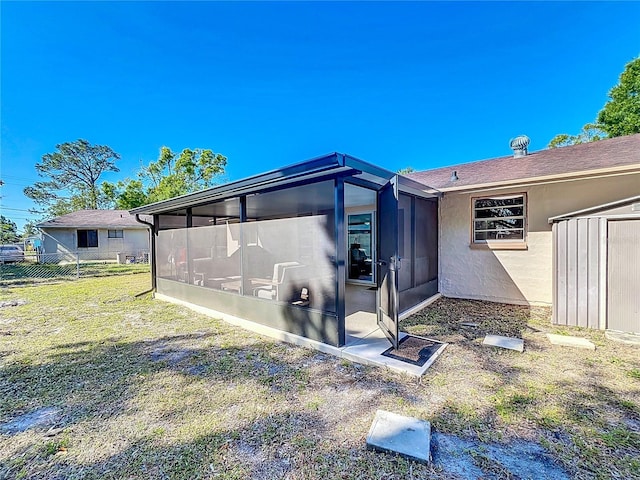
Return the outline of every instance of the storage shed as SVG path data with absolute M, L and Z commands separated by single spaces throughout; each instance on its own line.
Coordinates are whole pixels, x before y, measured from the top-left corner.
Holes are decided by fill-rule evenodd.
M 550 218 L 553 235 L 553 324 L 575 326 L 640 334 L 640 195 L 627 199 Z

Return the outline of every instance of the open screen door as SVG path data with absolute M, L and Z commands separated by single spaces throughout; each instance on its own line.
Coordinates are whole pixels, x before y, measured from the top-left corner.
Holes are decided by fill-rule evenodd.
M 398 255 L 398 195 L 397 176 L 395 176 L 377 192 L 377 243 L 378 247 L 377 276 L 377 322 L 379 326 L 391 342 L 394 348 L 398 349 L 398 337 L 399 333 L 398 320 L 399 301 L 398 296 L 398 281 L 397 270 L 399 266 Z

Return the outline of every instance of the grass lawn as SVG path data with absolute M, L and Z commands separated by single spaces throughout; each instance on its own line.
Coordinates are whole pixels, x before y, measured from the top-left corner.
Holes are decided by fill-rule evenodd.
M 596 351 L 554 347 L 547 342 L 544 332 L 564 332 L 548 324 L 548 310 L 444 299 L 400 324 L 408 331 L 452 342 L 421 380 L 357 365 L 314 351 L 280 343 L 228 325 L 185 308 L 134 295 L 149 288 L 148 274 L 85 279 L 56 284 L 2 288 L 0 300 L 23 300 L 27 303 L 0 308 L 0 478 L 59 479 L 183 478 L 260 479 L 449 479 L 460 478 L 437 463 L 428 466 L 365 450 L 365 438 L 377 408 L 430 420 L 435 432 L 484 445 L 509 445 L 527 441 L 540 445 L 571 478 L 640 478 L 640 348 L 606 341 L 602 333 L 576 329 L 563 331 L 588 338 L 598 345 Z M 526 340 L 524 354 L 480 346 L 485 333 L 519 335 Z M 473 464 L 489 478 L 517 478 L 481 448 L 473 451 Z M 25 430 L 23 425 L 37 417 L 41 424 Z M 475 323 L 478 327 L 462 327 L 461 322 Z

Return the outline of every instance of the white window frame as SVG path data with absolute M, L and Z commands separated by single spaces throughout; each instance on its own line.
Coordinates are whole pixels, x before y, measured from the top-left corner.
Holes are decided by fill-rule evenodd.
M 499 246 L 522 245 L 526 245 L 527 233 L 527 216 L 528 212 L 527 205 L 527 197 L 526 193 L 511 193 L 513 194 L 491 195 L 471 198 L 472 219 L 471 224 L 471 244 L 478 246 Z M 522 238 L 514 238 L 500 239 L 500 238 L 484 240 L 476 239 L 476 233 L 479 231 L 499 231 L 496 229 L 476 230 L 476 221 L 490 221 L 494 219 L 522 219 Z M 482 207 L 476 208 L 476 201 L 481 200 L 499 200 L 516 198 L 522 196 L 522 206 L 523 210 L 522 215 L 516 216 L 500 216 L 484 218 L 477 218 L 476 215 L 478 210 L 487 210 L 493 207 Z
M 124 230 L 120 229 L 109 229 L 108 232 L 108 237 L 109 239 L 113 239 L 124 238 Z M 112 234 L 113 231 L 113 236 Z

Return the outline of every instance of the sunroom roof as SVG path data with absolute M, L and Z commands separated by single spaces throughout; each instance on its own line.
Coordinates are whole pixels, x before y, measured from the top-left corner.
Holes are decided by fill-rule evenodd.
M 283 187 L 289 184 L 310 182 L 322 178 L 335 177 L 341 175 L 356 177 L 364 182 L 380 185 L 387 183 L 396 173 L 368 163 L 351 156 L 335 152 L 330 154 L 243 179 L 207 189 L 139 207 L 129 210 L 133 214 L 158 214 L 177 210 L 234 197 Z M 406 177 L 398 176 L 400 190 L 428 197 L 438 196 L 438 191 Z

